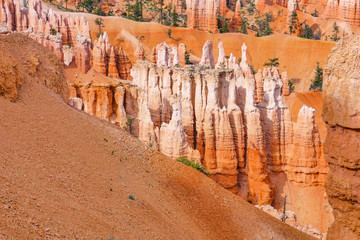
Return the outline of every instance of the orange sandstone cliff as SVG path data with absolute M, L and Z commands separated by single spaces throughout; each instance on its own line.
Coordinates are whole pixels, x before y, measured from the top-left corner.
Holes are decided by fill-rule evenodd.
M 360 206 L 359 208 L 360 188 L 359 163 L 360 155 L 359 151 L 360 145 L 360 119 L 359 115 L 360 109 L 359 103 L 360 75 L 358 63 L 360 59 L 358 52 L 360 41 L 360 37 L 353 37 L 340 42 L 333 48 L 326 62 L 326 66 L 324 72 L 323 118 L 327 125 L 327 137 L 324 146 L 325 158 L 330 167 L 329 175 L 326 184 L 326 190 L 331 204 L 334 209 L 334 213 L 335 221 L 330 228 L 328 234 L 329 239 L 360 239 Z

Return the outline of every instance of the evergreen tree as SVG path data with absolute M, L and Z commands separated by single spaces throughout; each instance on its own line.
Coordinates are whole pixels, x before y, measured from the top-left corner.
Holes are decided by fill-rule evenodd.
M 127 18 L 136 21 L 144 21 L 143 16 L 143 1 L 139 0 L 136 0 L 132 5 L 131 1 L 128 0 L 126 6 Z
M 317 10 L 315 8 L 314 13 L 310 14 L 314 17 L 319 17 L 319 14 Z
M 226 21 L 224 21 L 221 28 L 221 33 L 225 33 L 229 32 L 229 30 L 228 25 Z
M 297 28 L 297 15 L 296 11 L 293 11 L 290 17 L 289 24 L 289 29 L 290 35 L 294 33 L 295 33 L 295 31 Z
M 272 30 L 270 26 L 270 23 L 274 21 L 273 15 L 271 11 L 270 13 L 266 13 L 263 15 L 256 18 L 255 23 L 257 26 L 257 31 L 256 36 L 258 37 L 271 35 L 272 34 Z
M 264 66 L 277 67 L 279 66 L 279 58 L 271 58 L 273 59 L 269 59 L 269 61 L 265 63 L 264 62 Z
M 155 13 L 159 13 L 158 22 L 161 24 L 163 24 L 164 16 L 164 0 L 143 0 L 144 3 L 147 7 L 147 9 Z M 169 15 L 171 15 L 170 13 Z
M 172 18 L 171 16 L 172 20 L 172 26 L 177 27 L 179 26 L 178 21 L 179 23 L 179 16 L 177 12 L 176 11 L 176 7 L 174 7 L 172 13 Z
M 243 16 L 242 21 L 240 31 L 242 34 L 248 34 L 247 28 L 248 24 L 248 19 L 244 17 Z
M 170 29 L 168 29 L 168 34 L 169 38 L 171 38 L 172 30 Z
M 103 34 L 102 33 L 102 27 L 104 27 L 103 20 L 102 18 L 96 18 L 94 21 L 97 26 L 98 24 L 99 30 L 98 36 L 99 35 Z
M 186 46 L 185 48 L 185 64 L 188 65 L 192 64 L 190 61 L 190 53 L 188 52 Z
M 323 69 L 319 66 L 319 62 L 318 61 L 316 66 L 315 73 L 315 78 L 312 82 L 311 86 L 310 86 L 309 90 L 315 90 L 322 91 L 323 77 Z
M 339 26 L 335 23 L 337 22 L 334 22 L 333 29 L 333 33 L 331 37 L 329 38 L 332 40 L 336 42 L 337 41 L 341 38 L 338 37 L 339 31 Z
M 313 39 L 314 35 L 312 30 L 309 25 L 305 23 L 305 26 L 303 30 L 302 31 L 302 35 L 301 33 L 300 37 L 309 39 Z

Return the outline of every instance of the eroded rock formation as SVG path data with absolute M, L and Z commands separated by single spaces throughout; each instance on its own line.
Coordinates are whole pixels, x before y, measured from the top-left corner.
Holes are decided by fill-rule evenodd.
M 130 74 L 131 64 L 124 51 L 120 48 L 111 45 L 107 34 L 106 32 L 100 36 L 98 40 L 95 40 L 92 52 L 92 66 L 95 71 L 106 76 L 110 76 L 114 78 L 120 78 L 128 80 L 131 79 Z
M 321 140 L 314 119 L 314 110 L 305 106 L 300 111 L 297 123 L 292 122 L 289 109 L 283 104 L 281 95 L 283 84 L 287 80 L 281 78 L 278 68 L 265 68 L 254 76 L 247 62 L 246 53 L 246 45 L 243 45 L 242 60 L 240 65 L 236 63 L 236 59 L 232 54 L 227 66 L 216 68 L 212 52 L 212 41 L 206 41 L 201 64 L 181 68 L 173 63 L 178 60 L 171 58 L 171 48 L 164 44 L 158 45 L 157 64 L 141 61 L 134 65 L 131 72 L 133 80 L 131 85 L 119 84 L 115 86 L 111 84 L 103 85 L 73 85 L 75 97 L 81 97 L 84 101 L 84 111 L 120 125 L 128 116 L 135 120 L 131 132 L 147 145 L 151 146 L 174 158 L 182 156 L 186 156 L 202 163 L 211 174 L 212 178 L 227 189 L 238 194 L 254 204 L 271 205 L 276 197 L 275 191 L 279 191 L 278 181 L 272 181 L 272 175 L 285 174 L 288 180 L 299 187 L 314 186 L 323 186 L 327 172 L 327 165 L 323 158 Z M 115 90 L 122 87 L 126 91 L 121 100 L 115 103 Z M 223 57 L 219 57 L 219 62 L 225 61 Z
M 326 6 L 324 14 L 325 17 L 329 19 L 336 19 L 340 21 L 344 21 L 349 23 L 353 25 L 359 26 L 360 24 L 360 13 L 359 6 L 360 2 L 357 0 L 350 0 L 352 1 L 344 0 L 328 0 Z
M 216 33 L 220 32 L 217 26 L 217 17 L 220 12 L 219 0 L 186 0 L 187 12 L 187 19 L 188 17 L 187 25 L 188 27 L 211 32 Z
M 355 37 L 340 42 L 334 47 L 325 63 L 324 73 L 323 118 L 327 125 L 327 137 L 324 146 L 325 159 L 330 164 L 330 170 L 326 185 L 326 190 L 329 197 L 329 201 L 334 209 L 335 222 L 333 223 L 328 232 L 328 239 L 360 239 L 360 230 L 359 226 L 360 212 L 359 202 L 360 196 L 360 178 L 359 174 L 360 166 L 360 153 L 358 149 L 360 148 L 360 104 L 359 92 L 360 88 L 360 72 L 358 67 L 358 63 L 360 59 L 357 52 L 360 42 L 360 37 Z

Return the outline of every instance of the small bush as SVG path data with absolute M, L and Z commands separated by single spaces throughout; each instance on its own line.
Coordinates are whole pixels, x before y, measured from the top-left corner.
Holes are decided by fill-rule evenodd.
M 177 158 L 176 161 L 180 162 L 199 171 L 200 172 L 208 176 L 209 174 L 210 176 L 210 174 L 201 163 L 194 162 L 193 160 L 190 160 L 186 157 L 179 157 L 181 158 Z
M 50 34 L 52 35 L 56 35 L 57 33 L 56 29 L 52 28 L 51 27 Z

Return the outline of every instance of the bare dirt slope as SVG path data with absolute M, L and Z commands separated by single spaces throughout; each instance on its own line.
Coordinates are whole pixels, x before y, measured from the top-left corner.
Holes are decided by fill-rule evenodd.
M 1 95 L 0 98 L 0 239 L 88 239 L 112 237 L 127 239 L 309 239 L 310 237 L 286 225 L 264 213 L 222 188 L 206 176 L 159 153 L 152 150 L 124 131 L 111 124 L 71 108 L 65 103 L 61 97 L 37 82 L 36 73 L 34 77 L 25 76 L 23 85 L 19 89 L 17 100 L 13 102 Z M 20 53 L 29 51 L 38 53 L 42 62 L 46 61 L 50 66 L 44 66 L 43 72 L 54 68 L 53 63 L 43 59 L 55 56 L 51 53 L 43 54 L 44 48 L 31 40 L 16 34 L 16 39 L 23 39 L 20 46 L 17 41 L 10 42 L 14 35 L 0 36 L 0 42 L 8 42 L 0 45 L 1 53 L 6 48 L 18 64 L 19 69 L 24 68 L 20 60 L 28 61 L 27 56 Z M 65 80 L 59 76 L 55 91 L 59 90 Z M 48 79 L 52 78 L 51 74 L 64 74 L 60 68 L 58 73 L 48 71 Z

